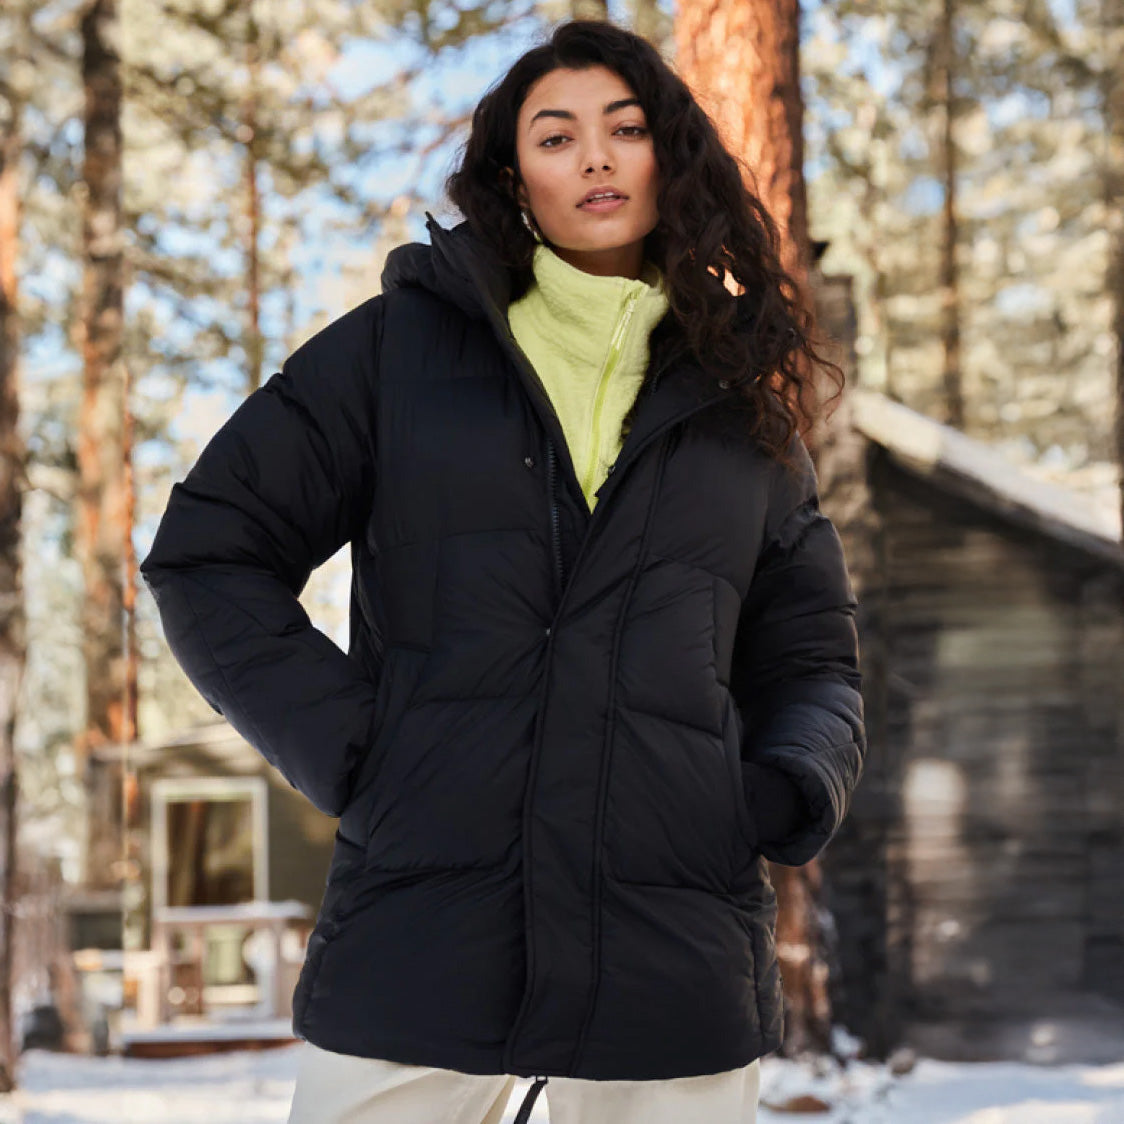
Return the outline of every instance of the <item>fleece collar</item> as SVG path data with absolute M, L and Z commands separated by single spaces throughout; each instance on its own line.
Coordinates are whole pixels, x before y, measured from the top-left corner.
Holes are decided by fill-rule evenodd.
M 628 298 L 635 298 L 629 338 L 644 340 L 670 307 L 659 269 L 652 262 L 645 262 L 639 279 L 591 274 L 571 265 L 548 246 L 540 243 L 536 247 L 533 258 L 534 285 L 509 308 L 513 325 L 517 319 L 537 338 L 547 341 L 563 360 L 577 367 L 600 370 L 610 347 L 615 329 Z

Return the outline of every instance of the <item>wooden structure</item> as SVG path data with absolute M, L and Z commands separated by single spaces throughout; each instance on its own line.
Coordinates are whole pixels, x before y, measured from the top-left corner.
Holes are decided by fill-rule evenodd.
M 335 836 L 336 821 L 319 812 L 225 722 L 215 722 L 156 743 L 101 749 L 96 754 L 121 759 L 129 775 L 136 777 L 136 805 L 129 829 L 138 868 L 125 896 L 138 904 L 126 918 L 123 1006 L 116 1028 L 116 1039 L 126 1053 L 156 1056 L 292 1042 L 290 1000 L 303 959 L 305 944 L 323 894 Z
M 972 1060 L 1002 1058 L 1047 1061 L 1118 1059 L 1124 1028 L 1124 559 L 1119 526 L 1076 493 L 1030 478 L 985 445 L 868 390 L 848 392 L 852 429 L 865 444 L 866 482 L 877 519 L 876 542 L 844 542 L 849 556 L 868 558 L 859 620 L 864 656 L 873 660 L 864 688 L 870 746 L 867 769 L 846 824 L 823 857 L 829 904 L 839 929 L 835 1015 L 880 1054 L 904 1040 L 930 1056 Z
M 291 998 L 298 979 L 314 917 L 310 905 L 297 902 L 249 902 L 241 905 L 164 907 L 154 910 L 152 950 L 125 955 L 127 976 L 136 982 L 135 1014 L 123 1021 L 118 1034 L 123 1053 L 129 1056 L 167 1057 L 230 1048 L 251 1048 L 291 1042 Z M 225 940 L 228 961 L 233 959 L 238 976 L 244 960 L 253 970 L 254 980 L 251 985 L 208 982 L 208 958 L 215 946 L 208 938 L 216 933 L 223 937 L 233 933 L 234 941 Z

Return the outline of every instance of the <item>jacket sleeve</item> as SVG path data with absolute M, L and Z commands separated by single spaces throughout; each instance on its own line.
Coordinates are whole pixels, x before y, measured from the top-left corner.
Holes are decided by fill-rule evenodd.
M 798 814 L 788 814 L 788 833 L 759 840 L 759 848 L 768 860 L 791 866 L 801 865 L 814 858 L 842 825 L 864 765 L 866 745 L 857 630 L 854 617 L 857 606 L 838 533 L 828 517 L 820 511 L 816 475 L 809 455 L 798 434 L 791 444 L 801 469 L 797 478 L 780 464 L 770 490 L 765 540 L 740 615 L 734 648 L 731 688 L 743 718 L 743 772 L 747 795 L 756 809 L 770 792 L 787 789 L 777 772 L 795 784 L 800 796 Z
M 381 331 L 382 297 L 374 297 L 324 328 L 294 352 L 264 386 L 250 395 L 212 438 L 184 480 L 174 486 L 152 546 L 139 570 L 155 598 L 168 644 L 187 675 L 208 703 L 320 810 L 338 816 L 347 804 L 356 767 L 372 742 L 376 689 L 367 672 L 313 625 L 297 598 L 313 570 L 364 529 L 373 487 L 374 449 L 373 387 Z

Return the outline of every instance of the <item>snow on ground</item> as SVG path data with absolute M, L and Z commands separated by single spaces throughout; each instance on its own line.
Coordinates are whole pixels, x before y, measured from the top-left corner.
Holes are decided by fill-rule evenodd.
M 911 1072 L 896 1078 L 884 1066 L 853 1061 L 846 1071 L 826 1065 L 821 1076 L 808 1066 L 769 1056 L 763 1060 L 759 1124 L 791 1124 L 794 1116 L 767 1108 L 806 1092 L 833 1106 L 830 1111 L 799 1117 L 823 1124 L 1124 1124 L 1124 1061 L 1108 1066 L 1068 1065 L 1053 1067 L 1014 1063 L 950 1063 L 921 1059 Z M 23 1055 L 20 1092 L 0 1098 L 0 1124 L 285 1124 L 294 1083 L 299 1045 L 258 1052 L 244 1051 L 188 1059 L 152 1060 L 58 1055 L 36 1050 Z M 518 1080 L 503 1121 L 511 1124 L 531 1079 Z M 550 1121 L 545 1091 L 537 1099 L 531 1119 L 536 1124 Z

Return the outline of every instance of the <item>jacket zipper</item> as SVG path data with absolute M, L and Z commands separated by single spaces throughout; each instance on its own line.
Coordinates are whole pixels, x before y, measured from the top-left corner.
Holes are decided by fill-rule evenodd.
M 532 1107 L 540 1091 L 550 1079 L 546 1076 L 536 1076 L 533 1083 L 528 1090 L 524 1100 L 512 1124 L 525 1124 L 530 1118 Z
M 626 299 L 626 304 L 614 331 L 595 395 L 594 408 L 591 424 L 587 467 L 582 483 L 583 492 L 587 491 L 592 485 L 598 461 L 601 415 L 611 374 L 619 363 L 628 326 L 633 314 L 638 297 L 638 293 L 630 293 Z
M 560 532 L 560 519 L 555 486 L 556 453 L 553 440 L 548 438 L 548 493 L 550 501 L 550 510 L 552 534 L 552 545 L 558 594 L 565 588 Z

